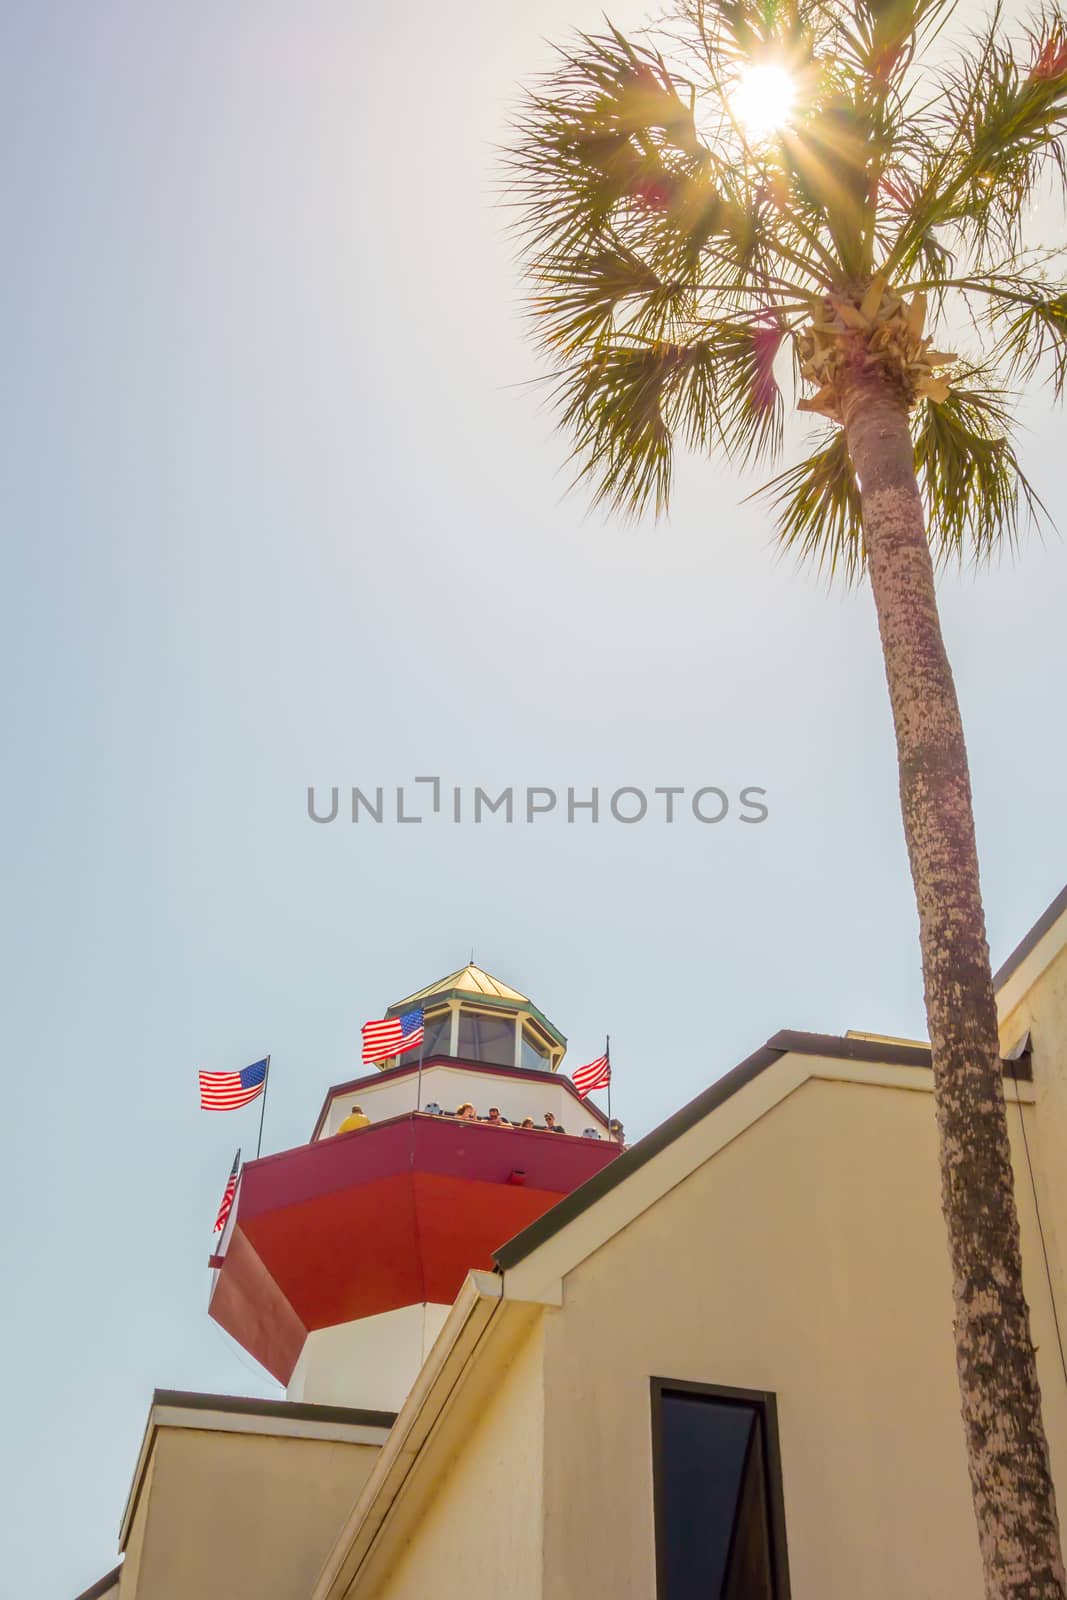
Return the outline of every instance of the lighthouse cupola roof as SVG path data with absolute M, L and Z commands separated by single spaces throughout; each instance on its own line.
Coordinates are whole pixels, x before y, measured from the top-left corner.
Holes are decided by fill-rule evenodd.
M 557 1070 L 566 1051 L 567 1039 L 525 994 L 472 962 L 390 1005 L 387 1016 L 400 1016 L 420 1006 L 424 1014 L 425 1037 L 424 1056 L 449 1056 L 468 1061 L 552 1071 Z
M 530 1005 L 529 997 L 477 966 L 472 961 L 462 968 L 440 979 L 393 1005 L 389 1012 L 401 1011 L 419 1003 L 424 1003 L 435 997 L 474 995 L 521 1005 Z

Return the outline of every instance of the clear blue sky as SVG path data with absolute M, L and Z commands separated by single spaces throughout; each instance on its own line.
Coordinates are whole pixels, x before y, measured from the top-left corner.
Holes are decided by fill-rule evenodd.
M 724 468 L 685 463 L 669 524 L 612 527 L 565 494 L 564 450 L 530 378 L 493 167 L 513 87 L 571 22 L 595 25 L 599 7 L 582 0 L 370 7 L 330 0 L 7 2 L 0 23 L 3 198 L 4 864 L 3 1482 L 8 1528 L 0 1593 L 66 1600 L 114 1563 L 118 1521 L 153 1385 L 265 1394 L 278 1392 L 205 1316 L 210 1225 L 235 1145 L 254 1145 L 256 1112 L 210 1117 L 197 1110 L 196 1072 L 274 1055 L 267 1148 L 305 1140 L 326 1086 L 353 1074 L 360 1022 L 468 957 L 527 990 L 587 1060 L 612 1032 L 618 1108 L 632 1136 L 643 1132 L 781 1027 L 923 1032 L 915 922 L 898 819 L 891 731 L 869 594 L 836 592 L 774 557 L 764 516 Z M 1002 957 L 1067 878 L 1063 720 L 1065 548 L 1055 537 L 990 572 L 943 582 L 944 620 L 967 717 L 994 959 Z M 306 786 L 397 784 L 426 772 L 463 786 L 763 785 L 771 811 L 765 825 L 313 826 L 305 814 Z M 1062 420 L 1038 395 L 1027 405 L 1025 451 L 1048 504 L 1067 520 Z

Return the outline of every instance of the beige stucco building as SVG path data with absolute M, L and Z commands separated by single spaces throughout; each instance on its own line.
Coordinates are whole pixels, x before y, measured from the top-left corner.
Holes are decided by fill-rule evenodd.
M 717 1593 L 735 1600 L 899 1600 L 905 1596 L 980 1600 L 982 1587 L 957 1398 L 928 1051 L 916 1044 L 858 1034 L 836 1037 L 780 1033 L 649 1135 L 566 1195 L 466 1276 L 394 1415 L 344 1407 L 157 1394 L 121 1530 L 122 1565 L 86 1595 L 159 1600 L 195 1595 L 230 1600 L 496 1600 L 683 1600 Z M 1060 1332 L 1067 1324 L 1063 1257 L 1067 1231 L 1067 891 L 1062 893 L 996 976 L 1025 1273 L 1055 1479 L 1067 1502 L 1067 1376 Z M 233 1515 L 218 1515 L 220 1479 L 233 1499 Z

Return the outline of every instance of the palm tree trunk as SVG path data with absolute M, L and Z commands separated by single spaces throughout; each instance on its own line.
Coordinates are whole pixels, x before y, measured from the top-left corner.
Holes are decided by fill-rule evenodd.
M 942 1189 L 953 1282 L 956 1357 L 969 1466 L 988 1600 L 1064 1600 L 1067 1590 L 1022 1270 L 991 970 L 984 923 L 968 766 L 959 706 L 943 641 L 906 409 L 898 394 L 878 372 L 858 370 L 844 394 L 844 430 L 861 491 L 864 534 L 895 726 L 904 827 L 919 916 L 926 1008 L 932 1052 Z

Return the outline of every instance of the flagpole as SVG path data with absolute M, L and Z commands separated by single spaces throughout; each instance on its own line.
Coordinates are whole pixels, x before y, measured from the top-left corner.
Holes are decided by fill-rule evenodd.
M 611 1081 L 610 1058 L 610 1035 L 606 1035 L 605 1054 L 608 1067 L 607 1100 L 607 1110 L 609 1138 L 612 1138 L 611 1123 Z
M 420 1042 L 420 1048 L 418 1068 L 417 1099 L 417 1112 L 421 1112 L 421 1096 L 423 1067 L 424 1047 L 425 1037 L 423 1031 L 423 1036 Z
M 234 1192 L 230 1210 L 218 1235 L 218 1242 L 221 1247 L 231 1213 L 236 1203 L 237 1189 L 243 1172 L 243 1168 L 241 1160 L 242 1148 L 238 1147 L 235 1155 L 234 1168 Z
M 256 1160 L 260 1158 L 265 1110 L 269 1080 L 270 1054 L 267 1055 L 263 1089 L 261 1101 L 261 1112 L 257 1145 Z

